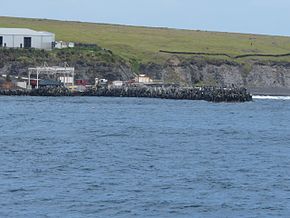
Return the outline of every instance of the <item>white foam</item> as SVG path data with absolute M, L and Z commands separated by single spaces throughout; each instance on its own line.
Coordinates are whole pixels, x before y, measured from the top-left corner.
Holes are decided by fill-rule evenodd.
M 254 94 L 253 99 L 270 100 L 290 100 L 290 96 L 262 96 L 255 95 Z

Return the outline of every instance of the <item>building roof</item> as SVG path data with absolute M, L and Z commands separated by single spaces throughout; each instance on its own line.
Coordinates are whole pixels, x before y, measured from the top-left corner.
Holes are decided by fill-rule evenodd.
M 23 28 L 0 28 L 0 35 L 25 35 L 38 36 L 42 36 L 46 35 L 44 36 L 50 35 L 48 36 L 54 35 L 53 33 L 40 31 L 36 31 L 31 29 Z

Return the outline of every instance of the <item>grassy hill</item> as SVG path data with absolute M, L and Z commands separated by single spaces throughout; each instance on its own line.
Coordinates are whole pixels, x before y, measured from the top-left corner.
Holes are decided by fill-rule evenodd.
M 169 55 L 160 53 L 159 50 L 186 52 L 226 53 L 233 56 L 253 53 L 268 54 L 275 54 L 290 53 L 290 37 L 243 34 L 186 30 L 128 26 L 74 22 L 39 19 L 16 18 L 6 17 L 0 17 L 0 27 L 23 27 L 37 30 L 48 31 L 56 33 L 57 40 L 70 41 L 85 43 L 95 43 L 102 47 L 112 50 L 115 54 L 119 55 L 127 60 L 135 60 L 140 63 L 154 62 L 161 63 L 167 59 Z M 277 58 L 271 57 L 266 57 L 262 60 L 281 61 L 285 61 L 290 62 L 290 57 L 281 57 Z

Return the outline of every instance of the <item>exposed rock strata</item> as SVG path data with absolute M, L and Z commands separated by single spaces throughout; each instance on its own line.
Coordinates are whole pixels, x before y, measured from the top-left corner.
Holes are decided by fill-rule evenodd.
M 165 64 L 149 63 L 140 65 L 139 73 L 144 73 L 156 80 L 164 80 L 165 82 L 178 84 L 182 86 L 191 86 L 195 85 L 223 87 L 245 87 L 257 94 L 261 94 L 265 93 L 270 94 L 290 94 L 290 63 L 262 63 L 253 61 L 246 64 L 240 64 L 235 62 L 223 60 L 206 60 L 195 58 L 184 58 L 174 55 Z M 27 67 L 36 66 L 46 61 L 48 65 L 54 66 L 66 61 L 72 66 L 76 66 L 76 79 L 87 79 L 94 83 L 94 78 L 105 78 L 111 80 L 128 80 L 133 78 L 137 75 L 133 71 L 129 63 L 108 53 L 100 57 L 88 54 L 85 56 L 81 53 L 77 53 L 77 51 L 60 51 L 54 55 L 47 53 L 42 53 L 39 51 L 20 51 L 2 50 L 0 53 L 0 74 L 8 74 L 16 76 L 27 76 Z
M 177 81 L 181 84 L 189 85 L 194 84 L 198 84 L 207 86 L 228 87 L 234 86 L 237 87 L 245 87 L 251 90 L 255 90 L 255 93 L 281 94 L 285 95 L 286 94 L 290 95 L 290 63 L 271 63 L 267 64 L 259 63 L 252 63 L 247 65 L 234 63 L 234 62 L 223 61 L 215 62 L 198 61 L 194 60 L 190 61 L 183 61 L 176 57 L 175 57 L 162 66 L 161 65 L 153 64 L 144 65 L 141 67 L 142 73 L 148 74 L 156 79 L 161 79 L 163 78 L 167 81 Z

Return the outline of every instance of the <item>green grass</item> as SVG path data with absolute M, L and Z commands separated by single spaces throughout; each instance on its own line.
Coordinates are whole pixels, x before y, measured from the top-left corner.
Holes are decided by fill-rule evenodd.
M 95 43 L 104 48 L 111 50 L 114 54 L 118 55 L 127 60 L 133 61 L 135 67 L 137 68 L 139 63 L 145 63 L 149 62 L 162 63 L 171 55 L 159 53 L 159 50 L 195 52 L 220 53 L 226 53 L 230 55 L 239 55 L 249 53 L 273 54 L 290 53 L 290 37 L 243 34 L 184 30 L 171 29 L 128 26 L 87 23 L 50 20 L 4 17 L 0 17 L 0 27 L 23 27 L 38 30 L 55 32 L 57 40 L 70 41 L 85 43 Z M 255 60 L 270 61 L 283 61 L 290 62 L 290 57 L 274 58 L 255 58 Z

